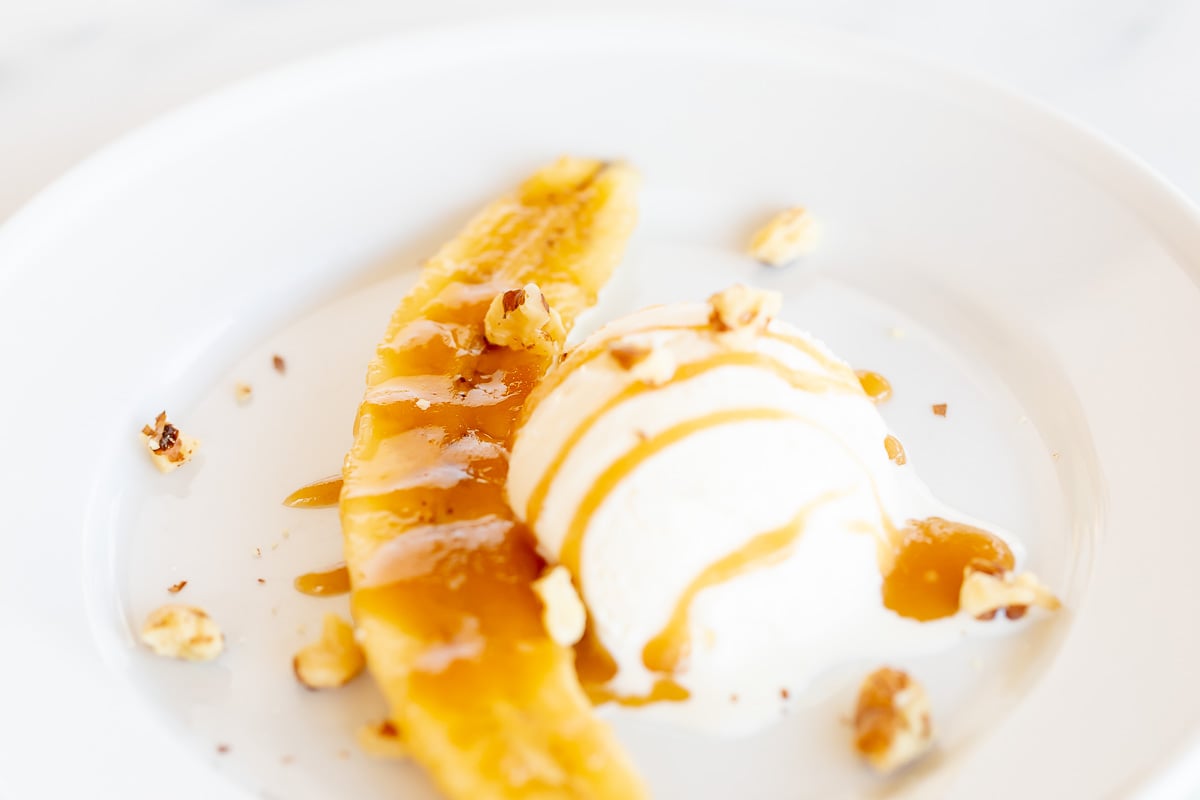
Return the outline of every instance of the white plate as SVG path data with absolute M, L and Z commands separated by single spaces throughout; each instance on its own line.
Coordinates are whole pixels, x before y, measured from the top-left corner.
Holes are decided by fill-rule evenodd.
M 938 754 L 897 784 L 876 781 L 854 765 L 841 721 L 853 693 L 839 685 L 754 739 L 707 741 L 624 716 L 615 721 L 661 797 L 789 798 L 875 794 L 1078 797 L 1143 788 L 1165 795 L 1185 785 L 1195 761 L 1175 759 L 1200 722 L 1195 625 L 1200 538 L 1196 530 L 1200 221 L 1192 208 L 1131 158 L 1025 101 L 855 42 L 786 25 L 696 18 L 568 19 L 414 35 L 364 46 L 262 78 L 181 111 L 109 148 L 43 194 L 0 232 L 0 447 L 4 476 L 0 524 L 10 543 L 0 598 L 5 703 L 0 725 L 0 795 L 122 797 L 433 797 L 414 767 L 368 761 L 353 748 L 354 727 L 382 710 L 369 680 L 339 693 L 306 694 L 291 680 L 290 654 L 340 602 L 302 597 L 288 586 L 294 575 L 338 558 L 335 515 L 282 509 L 278 499 L 303 482 L 337 470 L 373 342 L 418 262 L 488 198 L 560 151 L 626 157 L 644 170 L 643 217 L 624 267 L 593 321 L 657 299 L 697 298 L 736 278 L 784 290 L 785 316 L 813 330 L 853 362 L 884 371 L 897 387 L 886 414 L 933 489 L 951 503 L 1022 534 L 1036 569 L 1061 589 L 1070 610 L 1022 635 L 904 664 L 929 684 L 943 734 Z M 224 624 L 231 647 L 216 665 L 159 661 L 137 648 L 131 631 L 179 579 L 190 581 L 178 599 L 204 605 Z M 801 201 L 825 222 L 824 245 L 800 268 L 768 272 L 741 254 L 746 235 L 770 210 Z M 206 441 L 200 462 L 164 480 L 148 466 L 135 432 L 161 408 Z M 231 386 L 242 379 L 256 389 L 249 407 L 235 405 Z M 276 351 L 289 360 L 286 377 L 270 369 Z M 946 420 L 928 412 L 932 402 L 949 403 Z

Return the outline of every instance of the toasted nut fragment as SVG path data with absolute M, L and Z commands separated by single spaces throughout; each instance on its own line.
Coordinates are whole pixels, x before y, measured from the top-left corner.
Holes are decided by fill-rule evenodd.
M 184 589 L 188 583 L 188 580 L 182 580 L 168 587 L 168 592 L 174 594 L 178 593 Z
M 816 242 L 818 230 L 811 214 L 804 207 L 793 207 L 779 213 L 754 235 L 751 241 L 749 250 L 751 255 L 760 262 L 772 266 L 783 266 L 792 262 L 811 251 Z
M 503 292 L 494 298 L 485 317 L 485 337 L 490 344 L 515 349 L 525 349 L 556 357 L 561 353 L 566 334 L 561 318 L 557 311 L 551 308 L 540 288 L 533 282 L 523 288 Z
M 741 284 L 736 284 L 708 298 L 711 307 L 710 324 L 719 331 L 731 331 L 748 330 L 756 333 L 764 329 L 781 308 L 782 297 L 779 292 L 754 289 Z
M 651 355 L 653 349 L 650 345 L 631 341 L 620 340 L 609 343 L 608 352 L 623 370 L 630 370 L 636 365 Z
M 947 414 L 948 405 L 944 403 L 938 404 L 932 404 L 932 413 L 938 416 L 945 417 Z
M 914 761 L 927 751 L 934 739 L 928 698 L 922 686 L 901 670 L 885 667 L 877 670 L 865 678 L 859 692 L 854 718 L 855 736 L 855 748 L 871 767 L 882 773 L 890 773 Z
M 630 372 L 633 378 L 651 386 L 659 386 L 670 380 L 674 374 L 677 366 L 676 361 L 669 349 L 662 347 L 655 348 L 648 342 L 644 342 L 633 339 L 624 339 L 609 344 L 608 349 L 611 356 L 623 369 Z
M 378 723 L 372 723 L 365 725 L 358 730 L 357 741 L 362 750 L 369 755 L 375 757 L 394 759 L 403 759 L 408 757 L 409 753 L 408 747 L 396 726 L 391 721 L 385 720 Z
M 140 639 L 158 655 L 192 661 L 206 661 L 214 659 L 223 651 L 224 637 L 217 623 L 203 610 L 192 606 L 168 604 L 157 609 L 150 614 L 143 625 L 140 634 Z
M 1027 572 L 1017 575 L 996 564 L 974 560 L 964 569 L 964 578 L 959 597 L 960 609 L 977 618 L 985 620 L 994 618 L 1000 610 L 1010 619 L 1017 619 L 1024 616 L 1030 606 L 1035 606 L 1051 611 L 1059 609 L 1061 604 L 1057 597 L 1031 573 Z
M 249 403 L 252 398 L 253 390 L 249 384 L 239 382 L 234 385 L 234 396 L 237 403 L 243 405 Z
M 272 356 L 272 363 L 273 367 L 279 374 L 286 374 L 286 360 L 281 356 L 277 354 Z
M 165 410 L 157 416 L 153 427 L 148 425 L 143 427 L 142 434 L 149 450 L 152 461 L 161 472 L 168 473 L 180 467 L 192 458 L 200 444 L 199 440 L 185 435 L 175 426 L 168 421 Z
M 293 667 L 297 680 L 308 689 L 315 690 L 340 687 L 346 684 L 361 673 L 365 666 L 365 657 L 356 640 L 353 626 L 335 614 L 329 613 L 324 618 L 321 636 L 319 640 L 301 649 L 293 659 Z
M 579 642 L 585 631 L 587 617 L 585 608 L 573 584 L 569 570 L 558 564 L 547 571 L 533 583 L 533 589 L 542 601 L 544 626 L 551 639 L 561 646 L 569 647 Z

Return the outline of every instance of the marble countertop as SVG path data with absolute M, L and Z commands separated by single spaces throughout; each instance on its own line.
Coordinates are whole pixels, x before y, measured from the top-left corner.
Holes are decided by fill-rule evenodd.
M 502 9 L 476 0 L 174 0 L 8 0 L 0 6 L 0 220 L 8 216 L 39 189 L 99 147 L 158 114 L 247 75 L 359 39 L 413 27 L 481 17 L 600 6 L 600 2 L 509 0 Z M 739 0 L 663 1 L 609 0 L 602 7 L 724 8 L 752 14 L 785 16 L 874 39 L 1017 89 L 1090 126 L 1139 156 L 1195 199 L 1200 200 L 1200 95 L 1194 87 L 1200 68 L 1200 4 L 1191 0 L 930 0 Z

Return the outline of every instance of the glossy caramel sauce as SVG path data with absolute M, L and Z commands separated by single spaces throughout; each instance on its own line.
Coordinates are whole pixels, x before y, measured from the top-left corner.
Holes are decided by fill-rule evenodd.
M 482 287 L 450 286 L 424 309 L 424 318 L 402 326 L 378 351 L 387 369 L 375 369 L 359 421 L 372 427 L 372 444 L 347 471 L 342 501 L 343 518 L 365 515 L 393 533 L 367 558 L 356 560 L 354 604 L 427 643 L 412 677 L 413 688 L 425 697 L 444 697 L 447 711 L 467 709 L 502 694 L 535 690 L 534 683 L 543 679 L 558 647 L 548 640 L 542 627 L 540 603 L 530 585 L 544 567 L 530 531 L 515 520 L 504 498 L 508 448 L 519 411 L 531 389 L 551 362 L 531 352 L 486 346 L 482 335 L 483 319 L 492 297 L 509 286 L 496 282 Z M 494 680 L 498 674 L 513 683 L 503 687 Z
M 911 521 L 901 532 L 900 544 L 890 569 L 885 573 L 882 590 L 884 606 L 903 616 L 921 621 L 934 620 L 956 614 L 959 608 L 959 596 L 966 566 L 976 559 L 998 563 L 1007 571 L 1014 567 L 1013 553 L 1001 539 L 981 529 L 935 517 L 919 521 Z
M 345 564 L 340 564 L 327 570 L 307 573 L 296 578 L 293 584 L 295 589 L 303 594 L 311 596 L 335 596 L 350 592 L 350 582 L 348 570 Z
M 760 334 L 765 338 L 779 341 L 803 352 L 812 359 L 824 369 L 839 376 L 850 379 L 851 371 L 845 363 L 822 348 L 806 337 L 775 329 L 769 328 Z
M 570 358 L 565 360 L 544 379 L 530 397 L 523 410 L 519 427 L 529 418 L 543 399 L 551 393 L 578 369 L 599 357 L 607 354 L 611 343 L 619 339 L 641 332 L 646 329 L 624 330 L 621 335 L 593 339 L 588 345 L 571 351 Z M 850 370 L 845 364 L 816 345 L 806 337 L 769 329 L 759 334 L 765 338 L 781 342 L 801 351 L 815 361 L 820 367 L 833 374 L 832 381 L 851 380 Z M 721 335 L 707 321 L 702 323 L 675 325 L 656 325 L 651 329 L 655 331 L 691 331 L 716 337 Z
M 890 382 L 881 374 L 867 370 L 857 370 L 856 374 L 863 390 L 872 401 L 878 404 L 884 402 L 892 396 L 892 388 Z
M 668 678 L 659 678 L 653 685 L 650 692 L 645 695 L 625 696 L 616 694 L 602 687 L 590 692 L 589 695 L 594 703 L 612 702 L 625 707 L 642 707 L 659 702 L 681 702 L 690 698 L 690 694 L 686 688 Z
M 621 337 L 594 338 L 585 346 L 580 346 L 570 352 L 570 357 L 562 362 L 546 376 L 529 398 L 523 409 L 518 428 L 526 422 L 541 402 L 545 398 L 561 385 L 577 370 L 609 352 L 609 344 L 621 338 L 641 331 L 633 330 L 623 333 Z M 710 329 L 709 323 L 672 326 L 668 325 L 654 327 L 655 331 L 671 330 L 703 332 Z
M 808 504 L 782 526 L 755 536 L 738 549 L 712 563 L 690 582 L 677 601 L 669 621 L 663 629 L 645 645 L 642 656 L 644 665 L 651 671 L 668 674 L 676 673 L 685 669 L 691 646 L 690 629 L 690 613 L 695 598 L 704 590 L 731 580 L 752 571 L 759 570 L 781 562 L 791 554 L 797 541 L 803 535 L 809 514 L 841 493 L 829 492 Z
M 319 508 L 337 506 L 343 483 L 342 476 L 339 474 L 307 484 L 291 493 L 282 503 L 286 506 L 296 508 Z
M 885 450 L 889 459 L 898 465 L 902 465 L 906 464 L 906 453 L 901 442 L 894 436 L 889 434 L 885 437 L 884 444 Z
M 800 419 L 792 413 L 774 408 L 735 408 L 712 413 L 671 426 L 640 442 L 611 464 L 599 475 L 577 508 L 568 527 L 558 558 L 574 575 L 579 575 L 583 539 L 593 516 L 616 486 L 648 459 L 672 445 L 706 429 L 742 422 L 761 420 Z
M 530 526 L 535 528 L 541 515 L 548 492 L 564 463 L 584 436 L 605 416 L 615 408 L 647 392 L 662 389 L 724 367 L 750 367 L 770 371 L 800 391 L 823 392 L 856 391 L 858 386 L 836 376 L 796 369 L 766 354 L 750 351 L 726 351 L 692 362 L 685 363 L 677 367 L 672 377 L 665 383 L 655 386 L 642 382 L 631 383 L 600 406 L 580 422 L 567 438 L 546 468 L 529 496 L 525 518 Z

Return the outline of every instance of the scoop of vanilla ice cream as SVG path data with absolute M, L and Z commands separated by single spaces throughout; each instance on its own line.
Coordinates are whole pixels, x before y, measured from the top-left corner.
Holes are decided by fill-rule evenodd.
M 850 368 L 809 335 L 776 320 L 763 329 L 718 331 L 707 304 L 682 304 L 649 308 L 607 325 L 578 346 L 532 397 L 512 451 L 507 492 L 514 511 L 532 527 L 544 556 L 572 571 L 595 634 L 619 667 L 607 690 L 620 697 L 645 698 L 664 676 L 684 687 L 687 701 L 652 703 L 646 710 L 696 727 L 728 733 L 750 730 L 780 717 L 780 696 L 796 697 L 829 668 L 863 659 L 899 658 L 951 645 L 966 631 L 984 627 L 964 615 L 923 623 L 901 617 L 881 604 L 881 571 L 888 526 L 935 515 L 970 523 L 969 518 L 936 502 L 907 467 L 891 463 L 884 446 L 887 427 Z M 1021 557 L 1013 538 L 988 526 Z

